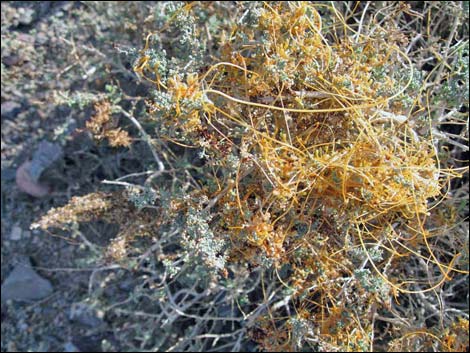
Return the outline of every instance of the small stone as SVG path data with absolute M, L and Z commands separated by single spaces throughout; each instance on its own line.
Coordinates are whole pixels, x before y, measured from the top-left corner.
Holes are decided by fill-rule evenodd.
M 8 341 L 7 347 L 7 351 L 12 352 L 17 352 L 18 350 L 15 342 L 10 341 L 9 343 Z
M 75 346 L 72 342 L 69 341 L 64 344 L 64 352 L 80 352 L 79 348 Z
M 17 324 L 17 326 L 16 324 L 18 330 L 23 331 L 27 330 L 28 328 L 28 324 L 22 320 L 20 320 Z
M 34 37 L 31 35 L 24 33 L 20 33 L 17 38 L 21 41 L 27 43 L 34 43 Z
M 31 123 L 31 127 L 35 129 L 39 129 L 41 122 L 37 120 L 36 120 L 32 122 Z M 40 113 L 39 112 L 38 110 L 38 115 L 42 118 Z
M 102 312 L 94 310 L 94 309 L 87 305 L 82 303 L 78 303 L 73 305 L 72 306 L 69 313 L 69 319 L 80 324 L 94 328 L 100 326 L 104 323 L 102 319 L 103 315 Z
M 12 230 L 10 234 L 10 240 L 16 241 L 21 240 L 22 236 L 22 229 L 18 225 L 14 225 Z
M 53 143 L 46 141 L 41 141 L 33 155 L 33 158 L 29 167 L 29 174 L 34 182 L 37 182 L 42 172 L 58 159 L 62 154 L 62 149 L 59 144 Z
M 2 58 L 2 63 L 6 65 L 7 66 L 12 66 L 16 65 L 21 62 L 21 57 L 18 55 L 12 54 Z
M 21 110 L 21 104 L 18 103 L 13 101 L 8 101 L 1 103 L 1 116 L 7 119 L 14 119 L 16 116 Z
M 1 302 L 3 303 L 9 300 L 24 301 L 38 300 L 46 297 L 53 292 L 53 288 L 50 282 L 37 274 L 31 266 L 30 259 L 26 257 L 20 259 L 18 263 L 9 275 L 5 280 L 1 287 Z
M 46 44 L 49 40 L 49 38 L 45 32 L 40 32 L 36 34 L 35 44 L 39 46 Z
M 29 169 L 31 162 L 27 161 L 21 165 L 17 170 L 16 175 L 16 183 L 18 187 L 21 191 L 25 192 L 32 196 L 37 197 L 43 197 L 49 194 L 49 188 L 46 186 L 36 182 L 30 174 Z
M 19 16 L 19 23 L 25 25 L 29 25 L 34 19 L 34 10 L 30 8 L 21 8 L 18 10 Z

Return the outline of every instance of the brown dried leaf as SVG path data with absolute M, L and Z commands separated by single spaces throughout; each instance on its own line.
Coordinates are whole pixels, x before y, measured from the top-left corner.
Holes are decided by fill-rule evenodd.
M 124 146 L 125 147 L 129 146 L 131 143 L 131 139 L 127 131 L 120 130 L 122 129 L 120 128 L 117 129 L 109 130 L 105 132 L 106 137 L 107 137 L 109 142 L 112 147 Z

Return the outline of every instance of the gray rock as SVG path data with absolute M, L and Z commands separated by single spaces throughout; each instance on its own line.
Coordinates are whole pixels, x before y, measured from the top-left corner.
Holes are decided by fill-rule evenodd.
M 16 171 L 16 184 L 18 188 L 22 191 L 27 193 L 32 196 L 37 197 L 43 197 L 49 194 L 50 188 L 46 185 L 36 182 L 30 174 L 29 169 L 31 165 L 31 161 L 26 161 L 21 165 L 20 165 Z
M 28 257 L 26 257 L 21 259 L 10 274 L 5 280 L 1 287 L 1 302 L 3 303 L 9 300 L 25 301 L 38 300 L 46 297 L 53 292 L 53 288 L 50 282 L 40 276 L 32 269 L 30 261 Z
M 59 144 L 53 143 L 46 141 L 41 141 L 33 155 L 33 158 L 29 167 L 29 173 L 35 183 L 38 181 L 41 174 L 47 168 L 62 155 L 62 149 Z
M 64 344 L 64 352 L 80 352 L 79 348 L 75 346 L 72 342 L 69 341 Z
M 19 17 L 19 23 L 25 25 L 30 25 L 31 23 L 34 19 L 35 12 L 33 9 L 29 8 L 20 8 L 18 9 Z
M 14 119 L 16 116 L 21 110 L 21 106 L 22 105 L 17 102 L 13 101 L 6 101 L 2 103 L 1 104 L 1 116 L 7 119 Z
M 45 32 L 39 32 L 36 36 L 36 37 L 35 41 L 36 45 L 40 46 L 46 44 L 49 40 L 49 38 Z
M 70 320 L 89 327 L 94 328 L 98 327 L 104 324 L 104 322 L 102 319 L 103 313 L 98 311 L 87 305 L 83 303 L 76 303 L 72 305 L 69 314 L 69 318 Z
M 12 229 L 11 233 L 10 234 L 10 240 L 16 241 L 21 240 L 22 236 L 22 231 L 21 227 L 18 226 L 18 224 L 15 224 Z
M 20 56 L 18 55 L 12 54 L 2 58 L 2 63 L 7 66 L 13 66 L 19 64 L 22 60 Z
M 18 39 L 19 40 L 26 43 L 30 43 L 30 44 L 34 43 L 34 37 L 31 35 L 24 33 L 19 33 L 17 37 Z

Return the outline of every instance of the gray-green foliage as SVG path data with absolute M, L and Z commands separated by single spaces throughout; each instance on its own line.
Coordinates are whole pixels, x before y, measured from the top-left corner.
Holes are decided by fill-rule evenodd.
M 376 275 L 372 275 L 371 271 L 368 269 L 358 269 L 354 271 L 354 276 L 365 290 L 372 293 L 376 293 L 385 300 L 388 297 L 388 293 L 390 289 L 387 283 L 380 277 Z
M 459 108 L 462 104 L 468 106 L 469 102 L 469 44 L 468 42 L 462 44 L 456 49 L 455 58 L 451 64 L 452 70 L 446 80 L 440 88 L 440 98 L 445 102 Z
M 204 35 L 198 32 L 197 27 L 198 19 L 190 12 L 185 10 L 183 2 L 161 2 L 155 7 L 154 20 L 157 27 L 168 29 L 162 34 L 154 33 L 150 38 L 149 48 L 143 54 L 148 55 L 150 67 L 156 67 L 159 74 L 161 82 L 165 84 L 168 78 L 178 74 L 183 76 L 191 72 L 197 71 L 204 63 L 204 57 L 205 49 L 201 35 Z
M 287 321 L 292 327 L 292 332 L 293 336 L 292 338 L 297 348 L 300 349 L 302 348 L 302 345 L 306 336 L 313 336 L 314 334 L 313 328 L 313 324 L 307 320 L 300 317 L 292 317 Z
M 158 196 L 156 192 L 151 188 L 147 186 L 143 189 L 132 188 L 128 188 L 128 198 L 138 209 L 142 209 L 143 207 L 153 205 Z
M 191 253 L 193 257 L 202 259 L 204 263 L 211 267 L 221 270 L 225 267 L 226 256 L 224 252 L 225 244 L 224 240 L 216 237 L 211 230 L 208 222 L 210 222 L 210 217 L 208 213 L 202 210 L 190 208 L 188 211 L 186 219 L 186 226 L 183 235 L 183 245 L 187 251 Z

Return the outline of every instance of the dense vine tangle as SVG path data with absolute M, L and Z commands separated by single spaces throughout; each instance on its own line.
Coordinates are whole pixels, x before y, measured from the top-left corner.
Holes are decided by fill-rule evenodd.
M 460 170 L 441 168 L 432 138 L 419 136 L 409 123 L 414 108 L 425 109 L 415 97 L 410 108 L 401 103 L 402 96 L 409 96 L 414 74 L 413 62 L 378 25 L 368 32 L 361 22 L 357 31 L 350 27 L 333 5 L 296 2 L 276 5 L 264 4 L 256 28 L 236 24 L 229 36 L 220 43 L 220 59 L 200 74 L 188 74 L 186 78 L 173 76 L 164 84 L 158 74 L 158 67 L 149 67 L 149 37 L 133 70 L 171 97 L 174 110 L 164 118 L 163 123 L 198 142 L 191 146 L 174 136 L 163 137 L 182 146 L 206 148 L 223 168 L 229 166 L 228 155 L 237 158 L 226 173 L 234 178 L 213 176 L 218 191 L 206 194 L 223 220 L 214 226 L 214 231 L 231 232 L 232 259 L 258 264 L 257 251 L 274 262 L 277 277 L 282 284 L 293 291 L 298 316 L 306 307 L 322 315 L 322 333 L 337 319 L 337 309 L 345 306 L 344 296 L 354 276 L 371 268 L 376 276 L 356 280 L 365 288 L 371 285 L 363 305 L 378 302 L 387 307 L 389 294 L 415 294 L 434 291 L 450 278 L 451 272 L 468 273 L 454 265 L 461 253 L 453 254 L 445 264 L 428 239 L 439 235 L 427 229 L 428 199 L 440 197 L 440 203 L 446 196 L 442 190 L 450 179 L 462 175 Z M 401 267 L 401 259 L 411 256 L 436 266 L 440 274 L 426 280 L 392 278 L 390 268 Z M 277 270 L 287 263 L 294 273 L 289 279 L 282 279 Z M 332 18 L 327 29 L 323 28 L 322 17 L 317 7 L 329 11 Z M 359 248 L 366 255 L 358 268 L 350 254 Z M 298 224 L 304 224 L 307 229 L 299 237 Z M 189 12 L 195 2 L 178 10 Z M 404 72 L 405 79 L 393 76 L 395 72 Z M 221 149 L 221 142 L 229 144 L 230 149 Z M 199 108 L 188 108 L 188 100 Z M 158 101 L 152 109 L 159 110 Z
M 352 110 L 356 111 L 367 108 L 380 106 L 394 99 L 406 91 L 410 84 L 413 76 L 413 65 L 407 55 L 397 48 L 390 46 L 390 50 L 394 50 L 402 56 L 407 62 L 409 66 L 410 75 L 407 84 L 399 91 L 393 95 L 369 104 L 345 106 L 336 108 L 318 109 L 300 109 L 288 108 L 242 100 L 229 95 L 220 91 L 209 88 L 203 90 L 203 94 L 217 94 L 234 102 L 248 106 L 288 112 L 301 113 L 326 113 L 348 111 Z M 438 262 L 429 246 L 428 247 L 432 258 L 425 259 L 438 265 L 444 275 L 441 281 L 427 289 L 418 291 L 411 291 L 404 289 L 390 282 L 386 277 L 382 275 L 368 255 L 370 262 L 379 275 L 389 284 L 398 291 L 402 291 L 408 293 L 415 293 L 433 290 L 442 284 L 451 270 L 459 272 L 465 272 L 443 264 Z M 219 62 L 209 68 L 202 78 L 204 81 L 210 73 L 221 66 L 231 66 L 244 72 L 244 74 L 258 75 L 257 73 L 235 64 L 227 62 Z M 237 123 L 251 128 L 253 132 L 262 137 L 266 137 L 271 141 L 292 149 L 291 145 L 286 146 L 286 143 L 264 135 L 255 130 L 254 128 L 216 107 L 216 109 L 230 119 Z M 373 100 L 368 97 L 360 98 L 350 97 L 338 94 L 330 93 L 334 98 L 342 98 L 348 101 L 352 101 L 361 99 L 368 100 Z M 361 231 L 358 231 L 359 238 L 366 254 L 368 253 L 362 238 Z M 425 232 L 422 223 L 421 218 L 417 217 L 422 232 Z M 214 77 L 209 83 L 206 82 L 206 86 L 211 87 Z M 344 189 L 345 182 L 343 182 L 343 199 L 346 200 Z M 305 157 L 305 151 L 301 151 L 296 148 L 296 150 Z M 457 253 L 451 261 L 451 265 L 458 255 Z M 316 91 L 327 95 L 330 94 L 326 92 Z M 428 246 L 426 237 L 423 237 L 424 240 Z M 328 47 L 328 52 L 331 53 L 331 48 Z M 419 210 L 416 210 L 416 215 L 419 215 Z M 317 30 L 320 34 L 321 28 Z M 264 172 L 265 175 L 269 174 Z
M 306 90 L 309 94 L 317 92 L 332 98 L 341 105 L 340 107 L 320 109 L 288 108 L 271 104 L 264 104 L 241 99 L 232 96 L 219 90 L 211 88 L 219 70 L 210 81 L 206 81 L 210 73 L 222 67 L 228 66 L 241 71 L 246 75 L 260 76 L 257 72 L 241 66 L 230 62 L 220 62 L 211 66 L 200 79 L 202 87 L 208 87 L 201 90 L 204 97 L 204 110 L 207 114 L 206 118 L 208 123 L 215 127 L 211 122 L 214 110 L 238 124 L 247 128 L 258 137 L 294 151 L 301 157 L 313 157 L 309 150 L 320 146 L 314 145 L 300 149 L 257 130 L 253 124 L 249 124 L 216 106 L 208 99 L 207 95 L 216 94 L 233 102 L 250 107 L 293 113 L 311 114 L 341 112 L 349 112 L 360 115 L 362 110 L 369 108 L 382 106 L 401 95 L 410 86 L 413 75 L 413 65 L 407 55 L 394 46 L 389 46 L 389 51 L 395 51 L 407 62 L 410 74 L 406 85 L 393 95 L 375 101 L 369 97 L 356 97 L 335 93 L 331 93 L 320 90 L 314 91 Z M 159 87 L 168 88 L 159 80 L 153 80 L 147 77 L 143 73 L 147 66 L 150 57 L 145 55 L 140 58 L 134 70 Z M 442 280 L 426 290 L 431 290 L 439 286 L 444 280 L 450 270 L 459 270 L 439 263 L 428 246 L 431 255 L 430 260 L 438 265 L 444 275 Z M 411 293 L 420 292 L 405 290 L 392 283 L 384 276 L 380 272 L 369 258 L 372 265 L 380 276 L 396 290 Z M 365 133 L 374 138 L 374 134 L 366 119 L 357 119 L 361 124 Z M 325 44 L 324 49 L 332 56 L 332 50 L 323 36 L 321 37 Z M 372 101 L 372 103 L 354 105 L 349 102 L 359 100 Z M 317 33 L 321 33 L 321 26 L 316 29 L 309 18 L 310 29 Z M 346 177 L 342 184 L 343 201 L 348 201 L 345 192 Z M 423 223 L 420 217 L 416 218 L 424 235 Z M 263 170 L 263 174 L 267 177 L 271 184 L 274 184 L 267 171 Z M 151 34 L 147 37 L 144 52 L 148 49 Z M 362 172 L 354 170 L 371 181 L 372 175 L 368 176 Z M 366 252 L 361 233 L 357 228 L 359 238 Z M 323 169 L 336 165 L 329 163 L 321 165 Z M 288 190 L 290 188 L 277 179 L 281 187 Z M 319 19 L 320 16 L 314 7 L 309 7 Z M 303 81 L 304 87 L 315 88 Z M 221 132 L 220 133 L 227 141 L 231 139 Z M 373 121 L 374 117 L 379 114 L 377 110 L 370 120 Z M 292 40 L 296 41 L 290 30 L 289 34 Z M 380 148 L 380 143 L 376 139 L 376 146 Z M 351 168 L 345 164 L 342 170 Z M 416 215 L 422 212 L 416 207 Z M 323 80 L 326 84 L 333 85 L 329 81 Z M 345 25 L 348 30 L 355 31 Z M 267 150 L 274 148 L 268 146 Z M 270 7 L 270 11 L 276 11 Z M 282 94 L 280 90 L 278 97 Z M 423 240 L 427 243 L 425 236 Z M 275 101 L 279 99 L 274 97 Z

